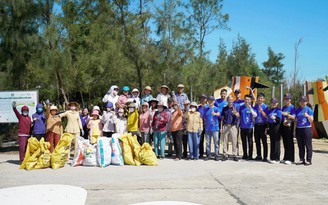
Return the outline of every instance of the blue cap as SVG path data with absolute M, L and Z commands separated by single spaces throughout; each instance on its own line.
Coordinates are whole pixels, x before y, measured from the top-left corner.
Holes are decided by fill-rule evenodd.
M 275 98 L 275 97 L 271 99 L 271 103 L 278 103 L 279 102 L 277 98 Z
M 123 86 L 122 90 L 125 91 L 130 91 L 130 88 L 127 86 Z
M 287 93 L 284 95 L 284 99 L 291 99 L 292 97 L 293 96 L 289 93 Z
M 112 102 L 109 102 L 106 104 L 106 108 L 112 108 L 113 107 L 113 103 Z
M 307 102 L 307 97 L 303 95 L 302 95 L 299 100 L 301 102 Z

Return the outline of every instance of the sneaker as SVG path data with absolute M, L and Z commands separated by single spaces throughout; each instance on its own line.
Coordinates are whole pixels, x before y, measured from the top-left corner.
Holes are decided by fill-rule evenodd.
M 287 160 L 284 162 L 284 164 L 289 165 L 293 164 L 290 162 L 292 161 Z
M 193 160 L 195 161 L 199 159 L 194 158 Z
M 233 160 L 234 161 L 238 162 L 239 160 L 239 158 L 238 157 L 234 157 Z
M 165 158 L 161 156 L 159 159 L 162 160 Z
M 257 156 L 255 159 L 255 161 L 261 161 L 262 159 L 262 157 L 261 156 Z
M 211 158 L 208 156 L 204 158 L 204 161 L 207 161 Z
M 226 161 L 228 158 L 227 156 L 223 156 L 222 161 Z
M 219 156 L 215 156 L 215 161 L 219 161 Z
M 270 160 L 269 163 L 272 164 L 278 164 L 280 162 L 277 160 Z
M 306 166 L 308 166 L 312 165 L 311 161 L 308 161 L 304 162 L 305 167 Z
M 279 162 L 284 164 L 286 161 L 287 160 L 282 160 Z
M 297 165 L 304 165 L 305 164 L 304 161 L 300 161 L 295 164 Z

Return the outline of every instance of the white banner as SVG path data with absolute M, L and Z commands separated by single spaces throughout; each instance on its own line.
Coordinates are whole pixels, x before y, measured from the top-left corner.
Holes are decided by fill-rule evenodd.
M 29 114 L 30 116 L 34 113 L 36 112 L 36 105 L 38 102 L 38 91 L 1 91 L 0 94 L 0 123 L 17 123 L 18 121 L 17 117 L 16 117 L 12 107 L 12 101 L 16 101 L 17 110 L 21 113 L 21 107 L 25 105 L 29 107 Z

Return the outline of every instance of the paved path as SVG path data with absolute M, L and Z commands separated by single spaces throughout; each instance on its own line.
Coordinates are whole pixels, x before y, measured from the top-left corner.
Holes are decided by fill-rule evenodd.
M 87 190 L 88 194 L 86 204 L 130 204 L 151 201 L 183 201 L 204 204 L 247 204 L 251 205 L 258 204 L 300 204 L 309 205 L 328 204 L 328 145 L 326 141 L 314 150 L 313 165 L 308 167 L 304 166 L 265 163 L 253 161 L 249 162 L 243 161 L 235 162 L 231 160 L 223 162 L 209 161 L 188 161 L 182 160 L 177 162 L 170 159 L 161 160 L 158 167 L 111 166 L 106 168 L 92 167 L 71 167 L 67 164 L 63 169 L 54 170 L 50 169 L 26 171 L 17 169 L 20 167 L 16 163 L 17 153 L 0 153 L 0 188 L 38 184 L 63 184 L 81 187 Z

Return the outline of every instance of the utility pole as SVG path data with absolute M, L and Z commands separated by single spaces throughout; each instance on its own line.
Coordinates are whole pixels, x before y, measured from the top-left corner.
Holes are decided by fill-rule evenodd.
M 297 76 L 298 74 L 297 61 L 299 56 L 298 53 L 298 48 L 301 43 L 302 43 L 303 39 L 304 38 L 300 38 L 295 44 L 294 49 L 295 53 L 294 60 L 294 66 L 293 81 L 293 87 L 295 87 L 296 83 Z

